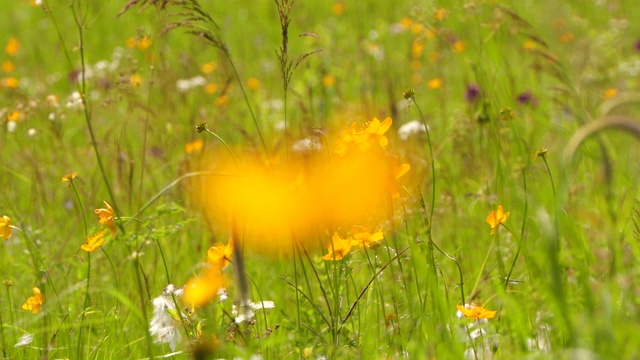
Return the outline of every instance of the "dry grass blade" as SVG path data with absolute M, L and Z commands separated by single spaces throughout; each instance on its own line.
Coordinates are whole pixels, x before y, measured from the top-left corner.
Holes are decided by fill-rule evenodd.
M 570 163 L 573 159 L 575 153 L 579 146 L 589 137 L 604 130 L 613 129 L 621 129 L 633 135 L 640 140 L 640 123 L 633 119 L 626 117 L 607 117 L 589 123 L 579 128 L 569 140 L 563 154 L 563 159 L 566 164 Z

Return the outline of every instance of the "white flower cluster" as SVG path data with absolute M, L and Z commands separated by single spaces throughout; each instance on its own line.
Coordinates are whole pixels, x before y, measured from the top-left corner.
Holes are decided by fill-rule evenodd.
M 175 310 L 175 305 L 172 296 L 181 297 L 184 291 L 181 287 L 176 289 L 171 283 L 164 289 L 163 294 L 153 299 L 152 302 L 154 307 L 153 316 L 150 322 L 150 326 L 149 331 L 154 338 L 156 343 L 165 343 L 169 345 L 172 351 L 175 351 L 176 346 L 181 340 L 181 336 L 178 325 L 179 325 L 177 320 L 170 316 L 169 311 Z
M 236 316 L 235 321 L 238 324 L 251 321 L 255 316 L 255 311 L 260 310 L 272 309 L 276 307 L 273 301 L 263 301 L 259 303 L 255 303 L 251 301 L 246 301 L 245 305 L 239 307 L 234 304 L 232 307 L 232 315 Z

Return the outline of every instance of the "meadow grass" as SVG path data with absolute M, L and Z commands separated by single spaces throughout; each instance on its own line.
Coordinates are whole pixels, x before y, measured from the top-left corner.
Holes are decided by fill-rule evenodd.
M 0 23 L 0 238 L 0 357 L 10 359 L 217 358 L 232 359 L 597 359 L 640 357 L 638 242 L 640 232 L 637 151 L 640 59 L 640 16 L 633 1 L 506 1 L 374 2 L 277 0 L 242 4 L 188 0 L 103 1 L 17 0 L 2 5 L 6 20 Z

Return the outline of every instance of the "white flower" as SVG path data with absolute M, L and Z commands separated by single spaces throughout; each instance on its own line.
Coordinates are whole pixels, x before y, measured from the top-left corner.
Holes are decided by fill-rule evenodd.
M 292 145 L 291 150 L 296 153 L 304 153 L 317 152 L 322 151 L 322 145 L 317 137 L 313 136 L 298 141 Z
M 238 307 L 234 304 L 232 307 L 232 315 L 236 316 L 235 321 L 238 324 L 251 321 L 255 316 L 254 310 L 262 310 L 275 308 L 275 303 L 272 301 L 263 301 L 259 303 L 255 303 L 251 301 L 247 301 L 239 312 Z
M 197 76 L 189 79 L 181 79 L 176 82 L 176 86 L 179 92 L 186 92 L 192 88 L 206 85 L 207 82 L 205 78 L 201 76 Z
M 409 122 L 402 125 L 398 130 L 398 137 L 402 140 L 407 140 L 411 135 L 416 134 L 422 132 L 426 132 L 426 127 L 421 121 L 417 120 L 413 120 Z
M 33 334 L 25 333 L 24 335 L 19 338 L 17 343 L 13 346 L 15 347 L 19 347 L 26 346 L 32 343 L 33 339 Z
M 174 302 L 170 294 L 181 295 L 183 290 L 181 288 L 176 290 L 173 285 L 170 284 L 164 291 L 162 295 L 153 299 L 152 302 L 154 307 L 153 316 L 150 322 L 150 326 L 149 330 L 151 335 L 155 338 L 155 343 L 165 343 L 169 345 L 172 351 L 175 351 L 176 346 L 181 340 L 181 336 L 178 325 L 178 321 L 169 315 L 169 311 L 175 310 Z
M 79 92 L 75 91 L 67 98 L 66 107 L 75 110 L 81 110 L 84 108 L 82 100 L 82 98 Z
M 217 292 L 218 298 L 218 302 L 222 302 L 226 301 L 229 297 L 229 295 L 226 289 L 224 288 L 220 288 Z

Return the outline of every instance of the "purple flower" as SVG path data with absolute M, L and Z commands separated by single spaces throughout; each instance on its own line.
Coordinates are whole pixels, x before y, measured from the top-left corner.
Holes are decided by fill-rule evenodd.
M 517 95 L 517 101 L 522 104 L 528 104 L 534 106 L 538 105 L 538 98 L 534 96 L 530 90 L 527 90 Z
M 635 49 L 638 51 L 640 51 L 640 40 L 638 40 L 635 45 Z
M 466 89 L 465 98 L 467 102 L 472 103 L 476 101 L 480 96 L 480 90 L 477 84 L 473 83 L 469 84 L 468 84 Z

